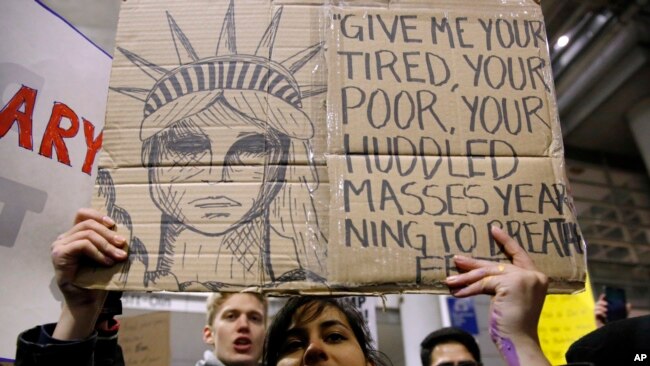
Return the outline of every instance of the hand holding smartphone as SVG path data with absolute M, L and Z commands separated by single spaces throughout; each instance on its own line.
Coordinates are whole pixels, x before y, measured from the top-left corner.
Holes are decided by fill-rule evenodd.
M 604 286 L 605 299 L 607 302 L 607 313 L 606 317 L 607 322 L 615 321 L 617 320 L 626 319 L 628 315 L 627 312 L 627 304 L 625 290 L 618 287 Z

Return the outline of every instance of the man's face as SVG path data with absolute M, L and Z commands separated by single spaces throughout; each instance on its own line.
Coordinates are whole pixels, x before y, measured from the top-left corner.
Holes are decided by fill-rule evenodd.
M 236 294 L 229 297 L 219 308 L 212 324 L 204 329 L 204 339 L 206 343 L 213 344 L 216 357 L 227 366 L 250 366 L 257 365 L 262 354 L 265 332 L 264 306 L 255 296 L 248 294 Z
M 466 347 L 460 343 L 453 341 L 437 344 L 433 349 L 431 355 L 431 366 L 477 366 L 476 361 Z

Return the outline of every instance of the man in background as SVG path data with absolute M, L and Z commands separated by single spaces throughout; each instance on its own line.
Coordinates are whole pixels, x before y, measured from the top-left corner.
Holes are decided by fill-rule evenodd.
M 473 336 L 459 328 L 451 327 L 446 327 L 435 331 L 429 334 L 421 343 L 421 358 L 423 366 L 481 366 L 480 350 Z

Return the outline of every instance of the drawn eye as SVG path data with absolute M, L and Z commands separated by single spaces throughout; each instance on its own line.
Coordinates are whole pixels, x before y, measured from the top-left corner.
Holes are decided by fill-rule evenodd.
M 262 157 L 268 154 L 268 149 L 273 146 L 268 145 L 265 135 L 255 133 L 240 138 L 236 141 L 233 144 L 229 149 L 226 155 L 225 161 L 227 165 L 239 165 L 247 163 L 243 160 L 247 157 Z
M 210 140 L 206 136 L 198 135 L 186 135 L 184 136 L 175 138 L 170 140 L 167 145 L 168 149 L 172 152 L 182 156 L 194 156 L 202 154 L 211 149 Z
M 252 163 L 245 160 L 250 159 L 264 159 L 269 153 L 268 149 L 272 148 L 274 146 L 269 144 L 264 134 L 250 134 L 240 138 L 230 147 L 225 157 L 224 163 L 225 167 L 223 171 L 222 182 L 229 182 L 233 181 L 232 176 L 238 172 L 235 167 Z

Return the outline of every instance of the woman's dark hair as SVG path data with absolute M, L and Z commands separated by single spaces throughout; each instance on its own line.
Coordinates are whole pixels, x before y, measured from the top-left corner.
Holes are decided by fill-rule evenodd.
M 350 300 L 345 298 L 320 297 L 312 296 L 298 296 L 290 298 L 275 316 L 267 332 L 264 348 L 264 365 L 269 366 L 276 366 L 282 355 L 281 352 L 283 344 L 286 339 L 287 332 L 292 323 L 294 315 L 298 313 L 301 307 L 306 306 L 307 308 L 301 312 L 303 317 L 309 316 L 300 320 L 307 322 L 316 318 L 329 306 L 334 307 L 341 311 L 347 319 L 367 361 L 376 366 L 393 366 L 389 359 L 375 348 L 367 325 L 362 315 Z

